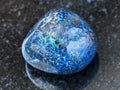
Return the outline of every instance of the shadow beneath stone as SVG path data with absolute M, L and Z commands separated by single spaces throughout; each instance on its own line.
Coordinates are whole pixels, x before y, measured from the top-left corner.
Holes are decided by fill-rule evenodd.
M 91 63 L 83 70 L 77 73 L 70 75 L 60 75 L 50 74 L 39 70 L 34 68 L 28 64 L 26 62 L 26 71 L 29 78 L 33 83 L 41 89 L 50 90 L 74 90 L 72 89 L 77 90 L 79 90 L 85 87 L 89 84 L 96 74 L 98 70 L 99 66 L 99 58 L 97 53 L 96 55 Z

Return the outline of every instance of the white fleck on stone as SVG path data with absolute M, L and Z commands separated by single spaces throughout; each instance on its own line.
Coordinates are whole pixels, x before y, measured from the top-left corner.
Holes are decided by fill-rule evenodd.
M 21 14 L 21 12 L 19 10 L 17 13 L 18 18 Z
M 115 35 L 114 33 L 113 36 L 116 40 L 117 36 L 116 33 Z
M 95 19 L 93 15 L 90 15 L 89 17 L 90 21 L 94 21 Z
M 37 59 L 35 59 L 30 62 L 36 63 L 40 61 Z
M 4 41 L 8 44 L 9 44 L 9 40 Z
M 103 8 L 102 10 L 106 15 L 108 13 L 106 8 Z
M 70 8 L 73 4 L 72 2 L 68 2 L 66 6 L 66 8 Z
M 5 23 L 4 22 L 3 27 L 6 27 L 8 25 Z
M 88 3 L 91 3 L 93 1 L 91 0 L 87 0 Z

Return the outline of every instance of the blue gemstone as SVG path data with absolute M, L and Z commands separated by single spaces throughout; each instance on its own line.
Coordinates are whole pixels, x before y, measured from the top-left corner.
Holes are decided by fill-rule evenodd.
M 39 20 L 31 29 L 24 40 L 22 46 L 22 52 L 23 56 L 27 62 L 28 63 L 34 67 L 38 69 L 49 73 L 60 74 L 71 74 L 79 71 L 85 68 L 92 60 L 96 53 L 97 44 L 97 40 L 95 35 L 93 31 L 86 23 L 83 19 L 73 12 L 61 8 L 59 9 L 55 9 L 51 10 L 44 15 L 44 17 Z

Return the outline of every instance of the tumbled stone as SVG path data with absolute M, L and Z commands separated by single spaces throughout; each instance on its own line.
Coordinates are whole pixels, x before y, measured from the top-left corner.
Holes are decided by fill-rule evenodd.
M 97 41 L 96 37 L 93 31 L 86 23 L 83 19 L 73 12 L 62 8 L 58 9 L 55 9 L 51 10 L 44 15 L 44 17 L 39 20 L 31 29 L 24 40 L 22 46 L 22 53 L 25 59 L 29 64 L 38 69 L 49 73 L 60 74 L 71 74 L 79 71 L 85 68 L 92 60 L 96 53 Z

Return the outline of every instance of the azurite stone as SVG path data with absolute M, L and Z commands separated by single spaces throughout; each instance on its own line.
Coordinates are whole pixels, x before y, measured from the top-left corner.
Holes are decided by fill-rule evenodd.
M 62 8 L 58 9 L 54 9 L 45 14 L 43 18 L 42 18 L 35 24 L 26 37 L 23 42 L 22 47 L 22 53 L 25 59 L 29 64 L 38 69 L 49 73 L 60 74 L 71 74 L 79 71 L 85 68 L 92 60 L 96 53 L 97 42 L 96 37 L 92 29 L 87 25 L 85 21 L 81 19 L 78 15 L 70 11 L 69 11 Z

